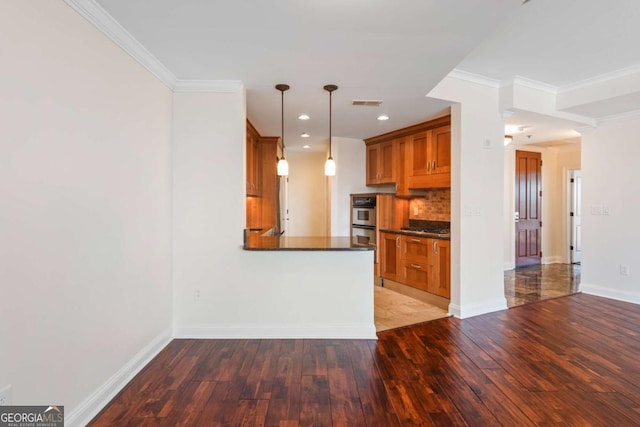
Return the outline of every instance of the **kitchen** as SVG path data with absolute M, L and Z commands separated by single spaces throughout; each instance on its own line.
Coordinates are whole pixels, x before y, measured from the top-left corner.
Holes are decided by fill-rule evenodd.
M 373 269 L 374 283 L 419 301 L 429 308 L 436 306 L 445 314 L 448 309 L 450 294 L 450 145 L 451 135 L 449 114 L 428 121 L 361 140 L 333 144 L 337 148 L 344 144 L 361 148 L 350 153 L 349 165 L 359 164 L 365 167 L 360 175 L 352 178 L 354 188 L 361 188 L 368 193 L 349 193 L 349 212 L 342 211 L 342 221 L 348 220 L 349 226 L 346 234 L 343 229 L 335 235 L 349 236 L 351 248 L 375 246 Z M 249 241 L 245 248 L 250 249 L 261 233 L 272 235 L 276 216 L 282 215 L 282 237 L 277 240 L 280 247 L 284 241 L 293 242 L 296 236 L 287 230 L 290 220 L 296 220 L 281 203 L 289 177 L 277 177 L 276 160 L 282 158 L 282 145 L 277 143 L 277 137 L 262 138 L 247 120 L 247 230 Z M 260 196 L 249 195 L 249 189 L 260 186 L 262 190 Z M 250 183 L 250 176 L 262 178 L 263 184 Z M 338 177 L 325 177 L 328 187 L 334 179 Z M 298 196 L 288 191 L 288 201 Z M 314 175 L 322 175 L 319 164 Z M 266 151 L 266 156 L 257 156 L 252 153 L 262 153 Z M 314 235 L 313 230 L 304 237 Z M 336 155 L 336 163 L 342 159 Z M 333 199 L 328 197 L 328 206 Z M 376 307 L 379 298 L 376 293 Z

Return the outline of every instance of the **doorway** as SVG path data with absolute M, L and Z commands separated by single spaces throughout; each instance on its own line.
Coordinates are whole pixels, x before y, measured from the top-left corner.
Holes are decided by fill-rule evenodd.
M 542 196 L 541 185 L 542 181 L 541 177 L 542 153 L 516 150 L 515 171 L 515 267 L 521 267 L 541 264 L 542 251 L 541 253 L 542 237 L 541 204 Z
M 581 187 L 582 183 L 581 178 L 581 170 L 571 170 L 569 183 L 570 205 L 569 227 L 570 233 L 570 255 L 569 259 L 572 264 L 577 264 L 581 263 Z

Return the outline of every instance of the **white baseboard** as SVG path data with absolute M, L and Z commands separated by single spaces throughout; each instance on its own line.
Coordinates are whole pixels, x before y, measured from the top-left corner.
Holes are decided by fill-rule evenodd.
M 472 304 L 461 306 L 454 304 L 449 304 L 449 313 L 458 318 L 463 319 L 480 315 L 507 309 L 507 303 L 505 298 L 498 298 L 498 299 L 486 301 L 478 304 Z
M 584 293 L 612 299 L 636 304 L 640 304 L 640 292 L 632 292 L 609 288 L 597 285 L 585 283 L 580 283 L 579 290 Z
M 65 417 L 65 425 L 70 427 L 87 425 L 126 385 L 137 374 L 172 340 L 172 329 L 167 329 L 160 334 L 155 338 L 132 358 L 120 369 L 101 386 L 85 399 Z
M 503 268 L 505 271 L 510 270 L 516 269 L 515 268 L 515 263 L 513 262 L 505 262 Z
M 375 326 L 372 321 L 370 324 L 347 324 L 325 325 L 208 325 L 181 327 L 175 327 L 175 338 L 208 339 L 299 339 L 303 338 L 314 339 L 377 339 Z
M 541 261 L 542 264 L 551 264 L 562 263 L 563 260 L 561 256 L 552 256 L 548 257 L 543 257 Z

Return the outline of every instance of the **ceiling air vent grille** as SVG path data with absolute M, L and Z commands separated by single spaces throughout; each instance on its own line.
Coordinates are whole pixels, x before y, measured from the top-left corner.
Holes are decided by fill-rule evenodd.
M 379 100 L 352 100 L 352 105 L 355 106 L 372 106 L 377 107 L 381 105 L 383 101 Z

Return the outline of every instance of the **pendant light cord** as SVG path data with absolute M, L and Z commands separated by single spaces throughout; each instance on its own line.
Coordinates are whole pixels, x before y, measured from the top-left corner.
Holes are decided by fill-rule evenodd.
M 282 148 L 282 157 L 284 157 L 285 144 L 284 139 L 284 90 L 282 90 L 281 93 L 281 128 Z
M 330 110 L 329 108 L 330 114 L 330 132 L 329 144 L 330 142 L 329 149 L 329 158 L 331 158 L 331 156 L 332 150 L 331 152 L 332 146 L 332 91 L 329 91 L 330 95 Z

